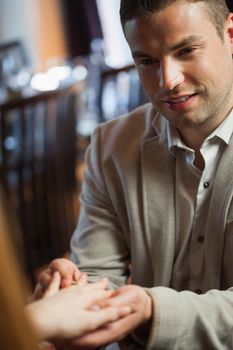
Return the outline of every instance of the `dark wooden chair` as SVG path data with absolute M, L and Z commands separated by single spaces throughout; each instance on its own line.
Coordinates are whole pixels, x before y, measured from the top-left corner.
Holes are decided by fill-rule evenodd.
M 68 251 L 70 237 L 75 227 L 77 218 L 77 190 L 75 174 L 76 154 L 76 127 L 77 111 L 76 107 L 77 91 L 77 86 L 73 85 L 52 92 L 40 93 L 34 96 L 15 100 L 4 104 L 0 106 L 0 130 L 1 134 L 0 157 L 0 179 L 13 205 L 17 211 L 23 235 L 23 243 L 26 256 L 26 270 L 33 282 L 35 269 Z
M 147 98 L 144 93 L 140 84 L 139 77 L 134 65 L 133 64 L 117 69 L 104 69 L 101 73 L 100 77 L 99 100 L 99 120 L 100 122 L 108 120 L 116 117 L 122 114 L 127 113 L 142 104 L 147 102 Z

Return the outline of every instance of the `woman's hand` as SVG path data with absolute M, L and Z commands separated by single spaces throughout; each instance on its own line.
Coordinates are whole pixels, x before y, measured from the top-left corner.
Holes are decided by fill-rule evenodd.
M 58 272 L 54 273 L 50 284 L 44 294 L 44 298 L 32 303 L 27 306 L 27 311 L 37 330 L 38 340 L 46 339 L 60 340 L 71 339 L 93 331 L 101 327 L 127 315 L 131 312 L 131 308 L 127 306 L 102 306 L 109 304 L 106 302 L 115 292 L 106 290 L 108 283 L 107 279 L 103 279 L 97 283 L 80 286 L 76 285 L 59 290 L 60 282 L 61 278 Z

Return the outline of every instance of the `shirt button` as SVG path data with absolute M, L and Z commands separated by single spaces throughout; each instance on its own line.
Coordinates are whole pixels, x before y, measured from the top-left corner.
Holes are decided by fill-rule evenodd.
M 204 241 L 204 236 L 199 236 L 197 239 L 199 243 L 203 243 Z
M 200 289 L 196 289 L 195 292 L 197 294 L 202 294 L 202 290 Z
M 205 181 L 203 185 L 205 189 L 209 187 L 209 182 L 207 181 L 206 182 Z

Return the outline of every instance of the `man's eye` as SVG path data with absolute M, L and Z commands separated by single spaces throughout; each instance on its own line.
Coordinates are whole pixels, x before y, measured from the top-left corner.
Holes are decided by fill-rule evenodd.
M 156 63 L 156 61 L 154 59 L 150 58 L 143 58 L 142 60 L 141 58 L 140 65 L 150 65 Z
M 183 48 L 183 49 L 179 51 L 178 56 L 186 55 L 191 53 L 195 50 L 191 47 L 186 47 L 188 48 Z

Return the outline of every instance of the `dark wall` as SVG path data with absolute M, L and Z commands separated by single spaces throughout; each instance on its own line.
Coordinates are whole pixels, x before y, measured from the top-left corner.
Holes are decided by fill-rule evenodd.
M 68 49 L 70 57 L 75 57 L 79 55 L 87 55 L 90 50 L 90 44 L 93 39 L 103 37 L 101 25 L 97 7 L 95 0 L 60 0 L 64 23 L 66 37 Z
M 75 57 L 81 55 L 86 55 L 90 53 L 90 44 L 93 39 L 98 38 L 103 38 L 103 35 L 100 20 L 96 3 L 96 0 L 60 0 L 60 3 L 62 11 L 65 31 L 66 39 L 70 58 L 71 57 Z M 229 9 L 233 12 L 233 0 L 226 0 Z

